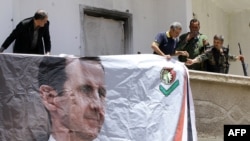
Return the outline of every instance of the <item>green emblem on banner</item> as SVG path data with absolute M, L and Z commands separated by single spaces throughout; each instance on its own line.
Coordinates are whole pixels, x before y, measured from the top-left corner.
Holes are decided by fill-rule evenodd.
M 160 85 L 159 88 L 162 93 L 166 96 L 170 95 L 171 93 L 172 92 L 173 92 L 175 88 L 179 86 L 179 80 L 177 80 L 167 89 L 163 87 L 165 86 Z

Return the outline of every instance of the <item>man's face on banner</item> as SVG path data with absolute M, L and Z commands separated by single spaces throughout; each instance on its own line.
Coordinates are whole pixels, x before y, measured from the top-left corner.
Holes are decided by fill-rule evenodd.
M 63 96 L 58 96 L 55 101 L 60 119 L 61 124 L 62 124 L 71 131 L 77 136 L 83 138 L 96 138 L 103 124 L 104 120 L 105 108 L 105 104 L 106 90 L 104 86 L 104 71 L 100 64 L 93 62 L 76 60 L 67 65 L 66 70 L 67 75 L 68 79 L 66 81 L 64 85 Z

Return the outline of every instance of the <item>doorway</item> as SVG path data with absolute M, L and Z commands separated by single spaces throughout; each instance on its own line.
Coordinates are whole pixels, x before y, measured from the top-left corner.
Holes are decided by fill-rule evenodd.
M 82 43 L 81 56 L 93 56 L 108 55 L 112 55 L 129 54 L 132 52 L 131 45 L 132 34 L 131 30 L 132 16 L 130 13 L 103 9 L 99 8 L 95 8 L 87 6 L 80 6 L 81 16 L 82 36 Z

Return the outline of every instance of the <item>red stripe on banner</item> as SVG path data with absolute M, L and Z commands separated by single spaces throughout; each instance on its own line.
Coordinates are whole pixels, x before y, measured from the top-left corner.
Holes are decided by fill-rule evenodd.
M 183 130 L 184 128 L 185 114 L 186 98 L 187 92 L 187 85 L 186 80 L 187 82 L 186 76 L 185 74 L 184 82 L 184 86 L 183 91 L 184 89 L 183 94 L 184 94 L 181 108 L 181 112 L 178 123 L 176 130 L 175 137 L 174 136 L 174 141 L 180 141 L 182 140 Z

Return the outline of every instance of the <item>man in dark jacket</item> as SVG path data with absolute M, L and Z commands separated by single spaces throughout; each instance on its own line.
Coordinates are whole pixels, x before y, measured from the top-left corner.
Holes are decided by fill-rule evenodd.
M 51 46 L 49 27 L 48 14 L 43 10 L 37 10 L 33 17 L 28 18 L 21 21 L 7 38 L 2 45 L 0 49 L 0 52 L 2 52 L 6 49 L 7 49 L 10 44 L 15 40 L 15 43 L 13 49 L 13 53 L 35 54 L 45 54 L 49 55 L 50 54 Z

